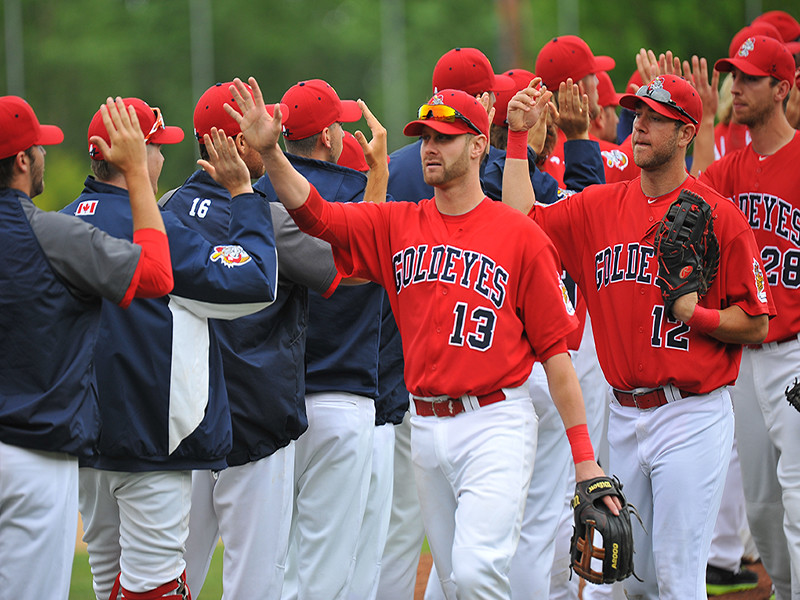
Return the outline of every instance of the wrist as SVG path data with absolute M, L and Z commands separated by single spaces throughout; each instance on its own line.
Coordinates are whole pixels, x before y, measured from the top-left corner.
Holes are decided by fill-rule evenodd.
M 594 460 L 594 452 L 588 431 L 588 426 L 584 423 L 567 428 L 566 432 L 570 445 L 574 463 L 577 464 L 589 460 Z
M 506 152 L 506 157 L 509 159 L 527 159 L 527 152 L 528 146 L 527 142 L 528 136 L 528 131 L 514 131 L 509 128 Z
M 686 322 L 688 326 L 703 333 L 709 334 L 713 332 L 719 327 L 721 318 L 720 311 L 696 305 L 693 314 Z

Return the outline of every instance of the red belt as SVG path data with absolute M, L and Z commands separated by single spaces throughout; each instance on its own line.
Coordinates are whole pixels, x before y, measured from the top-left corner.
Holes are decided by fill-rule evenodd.
M 758 344 L 746 344 L 745 348 L 757 350 L 761 349 L 765 346 L 768 346 L 772 344 L 779 345 L 794 341 L 796 341 L 800 338 L 797 333 L 793 335 L 773 342 Z
M 465 406 L 462 398 L 444 398 L 440 400 L 430 401 L 415 397 L 413 398 L 417 415 L 426 417 L 430 416 L 445 417 L 453 417 L 470 409 Z M 505 399 L 505 395 L 502 389 L 485 395 L 477 396 L 478 405 L 482 407 L 501 401 Z
M 613 394 L 621 406 L 634 407 L 641 409 L 647 409 L 656 408 L 667 404 L 669 400 L 666 395 L 663 388 L 658 388 L 653 390 L 641 393 L 633 392 L 625 392 L 614 389 Z M 686 398 L 695 395 L 695 394 L 678 390 L 681 397 Z

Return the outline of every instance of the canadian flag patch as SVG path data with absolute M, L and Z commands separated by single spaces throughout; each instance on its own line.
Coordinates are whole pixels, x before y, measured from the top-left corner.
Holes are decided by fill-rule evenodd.
M 95 213 L 98 202 L 97 200 L 82 201 L 77 207 L 75 213 L 76 216 L 83 216 L 96 214 Z

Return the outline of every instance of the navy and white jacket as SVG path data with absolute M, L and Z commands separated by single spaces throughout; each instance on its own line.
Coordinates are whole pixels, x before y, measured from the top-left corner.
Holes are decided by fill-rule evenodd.
M 341 286 L 327 299 L 314 292 L 309 293 L 309 324 L 306 351 L 306 393 L 325 392 L 345 392 L 374 399 L 378 398 L 378 358 L 382 303 L 385 291 L 376 284 L 371 282 L 360 286 Z M 367 179 L 363 173 L 328 162 L 287 154 L 292 165 L 314 185 L 325 199 L 332 202 L 361 202 Z M 265 175 L 253 186 L 265 193 L 268 199 L 278 201 L 269 179 Z
M 233 200 L 227 236 L 213 243 L 183 225 L 172 213 L 162 212 L 168 238 L 175 285 L 172 294 L 156 299 L 135 299 L 126 312 L 109 302 L 103 302 L 100 334 L 95 353 L 102 428 L 97 454 L 81 461 L 81 465 L 105 470 L 134 471 L 225 468 L 225 458 L 231 448 L 231 425 L 220 352 L 209 318 L 235 318 L 262 309 L 274 300 L 277 286 L 277 261 L 269 205 L 257 194 L 242 194 Z M 115 236 L 129 239 L 132 235 L 132 220 L 127 190 L 87 178 L 82 195 L 62 211 L 80 217 Z
M 100 319 L 101 295 L 115 303 L 120 302 L 129 286 L 140 256 L 141 248 L 127 241 L 113 238 L 75 218 L 38 209 L 24 192 L 8 188 L 0 190 L 0 229 L 4 243 L 9 250 L 0 264 L 0 439 L 3 443 L 37 450 L 66 453 L 81 457 L 90 455 L 96 445 L 100 430 L 93 355 Z
M 300 231 L 281 203 L 273 201 L 270 205 L 278 255 L 279 274 L 277 299 L 270 306 L 256 313 L 233 320 L 212 320 L 211 324 L 221 348 L 233 430 L 233 448 L 227 458 L 227 466 L 239 466 L 270 455 L 299 437 L 307 428 L 305 405 L 305 354 L 308 319 L 308 288 L 326 298 L 335 290 L 341 278 L 336 269 L 329 244 Z M 231 197 L 225 189 L 203 170 L 196 172 L 162 204 L 185 224 L 210 240 L 223 239 L 226 234 L 231 210 Z

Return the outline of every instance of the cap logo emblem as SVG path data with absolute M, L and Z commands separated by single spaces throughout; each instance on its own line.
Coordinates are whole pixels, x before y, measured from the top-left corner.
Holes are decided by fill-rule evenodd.
M 746 40 L 741 46 L 738 51 L 738 56 L 747 58 L 752 50 L 754 50 L 755 43 L 755 38 L 751 37 Z
M 663 89 L 663 85 L 664 81 L 663 76 L 658 76 L 649 83 L 648 88 L 648 95 L 652 95 L 656 90 Z
M 437 94 L 433 96 L 428 104 L 431 105 L 443 105 L 444 103 L 444 99 L 442 95 L 441 94 Z

